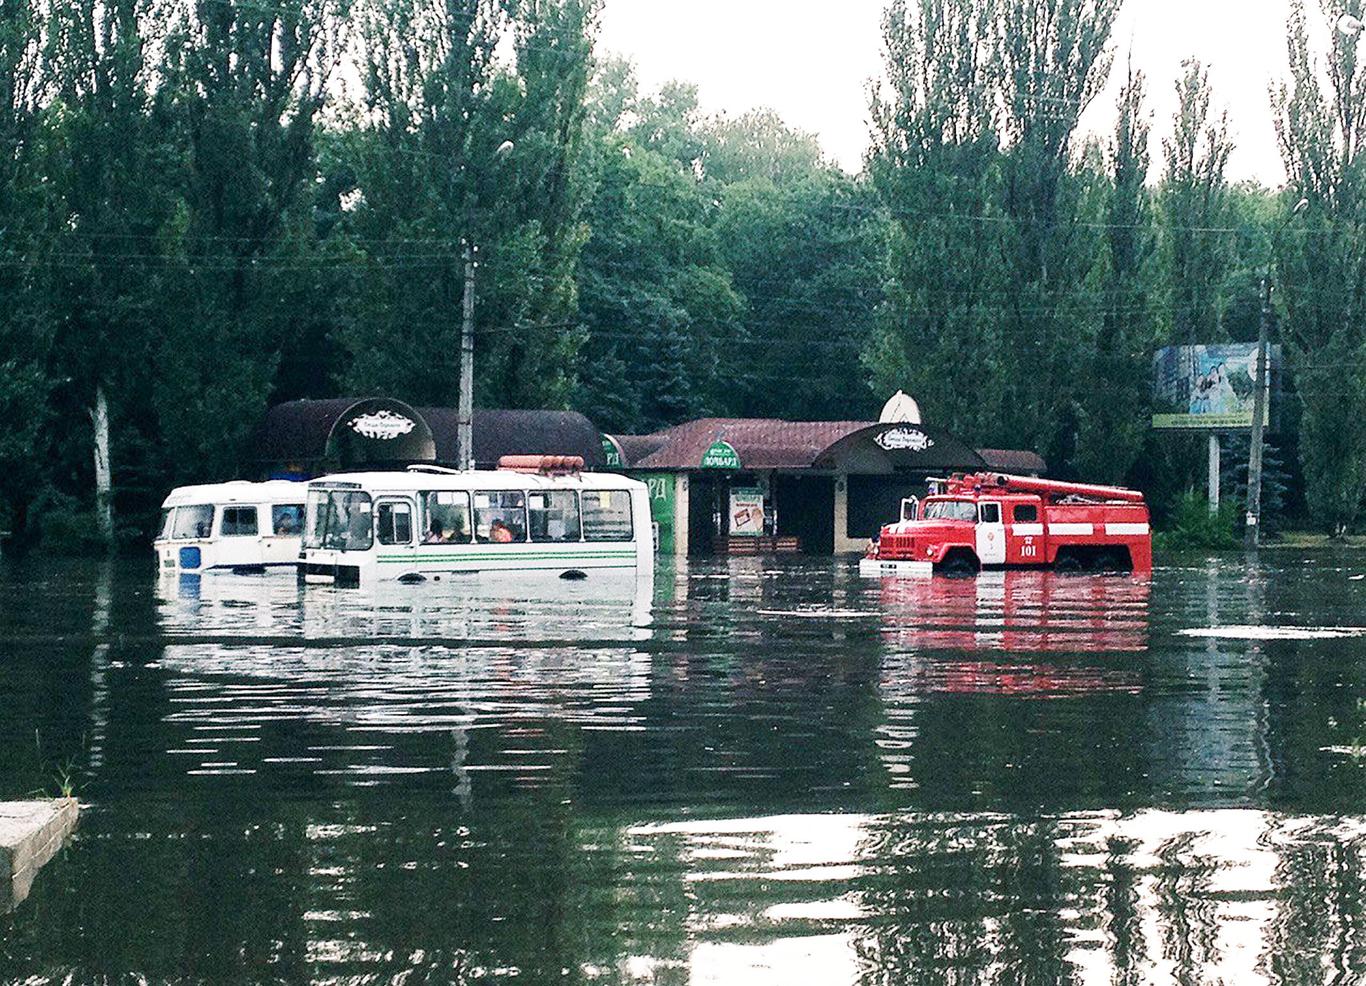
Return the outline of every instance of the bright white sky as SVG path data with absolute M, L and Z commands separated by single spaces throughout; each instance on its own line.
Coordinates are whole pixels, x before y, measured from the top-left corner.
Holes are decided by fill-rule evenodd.
M 604 0 L 600 49 L 632 58 L 646 92 L 672 79 L 696 83 L 704 110 L 735 115 L 763 105 L 775 109 L 791 126 L 817 134 L 828 154 L 849 170 L 858 170 L 867 141 L 867 81 L 880 73 L 880 19 L 885 0 L 838 0 L 834 4 L 807 0 Z M 1162 138 L 1169 134 L 1175 106 L 1174 86 L 1183 59 L 1195 55 L 1209 67 L 1217 106 L 1227 106 L 1237 147 L 1227 173 L 1232 180 L 1254 179 L 1278 186 L 1285 177 L 1276 146 L 1268 95 L 1268 85 L 1286 75 L 1285 26 L 1291 0 L 1127 0 L 1114 34 L 1116 64 L 1110 87 L 1084 119 L 1084 128 L 1105 134 L 1112 125 L 1116 86 L 1126 52 L 1132 47 L 1134 63 L 1147 76 L 1149 105 L 1153 112 L 1153 157 L 1160 159 Z M 1317 27 L 1318 2 L 1306 0 L 1312 26 Z

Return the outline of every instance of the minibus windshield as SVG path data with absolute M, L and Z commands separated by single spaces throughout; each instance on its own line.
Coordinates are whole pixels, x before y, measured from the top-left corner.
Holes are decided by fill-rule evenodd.
M 308 492 L 304 547 L 309 548 L 348 551 L 367 551 L 373 545 L 372 498 L 364 492 L 340 489 L 319 489 Z

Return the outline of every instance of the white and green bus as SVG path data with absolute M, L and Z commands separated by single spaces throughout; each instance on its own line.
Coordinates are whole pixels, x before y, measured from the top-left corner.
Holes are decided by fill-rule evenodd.
M 643 483 L 615 474 L 572 471 L 557 473 L 524 468 L 461 472 L 432 466 L 410 466 L 406 471 L 339 474 L 309 483 L 303 544 L 298 570 L 301 581 L 358 586 L 394 581 L 419 582 L 484 575 L 551 576 L 567 579 L 653 578 L 653 536 L 648 491 Z

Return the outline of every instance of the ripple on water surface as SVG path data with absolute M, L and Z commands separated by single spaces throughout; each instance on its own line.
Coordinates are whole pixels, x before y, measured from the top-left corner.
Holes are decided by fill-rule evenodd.
M 1366 589 L 1349 562 L 1287 553 L 1250 568 L 1238 560 L 1189 559 L 1141 580 L 1011 572 L 967 580 L 861 580 L 846 562 L 736 560 L 659 571 L 652 594 L 600 592 L 593 586 L 405 589 L 376 595 L 300 588 L 288 579 L 228 579 L 155 587 L 144 570 L 70 566 L 0 569 L 3 634 L 0 782 L 23 793 L 68 770 L 88 806 L 77 841 L 41 877 L 26 908 L 0 920 L 0 982 L 439 982 L 518 977 L 522 982 L 926 982 L 990 980 L 1184 982 L 1316 982 L 1328 965 L 1350 978 L 1362 965 L 1366 688 L 1354 636 Z

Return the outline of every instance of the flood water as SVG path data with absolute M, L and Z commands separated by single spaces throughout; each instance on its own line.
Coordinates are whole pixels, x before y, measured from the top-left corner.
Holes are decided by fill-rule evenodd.
M 29 562 L 0 565 L 0 797 L 54 792 L 67 777 L 85 807 L 76 839 L 39 877 L 28 901 L 0 920 L 0 983 L 378 983 L 517 982 L 860 984 L 971 982 L 1348 983 L 1366 970 L 1366 555 L 1270 551 L 1254 566 L 1237 557 L 1169 559 L 1150 579 L 1011 573 L 961 581 L 862 581 L 850 561 L 741 559 L 659 572 L 651 598 L 614 597 L 583 584 L 552 589 L 405 587 L 377 596 L 249 576 L 157 587 L 151 564 Z

